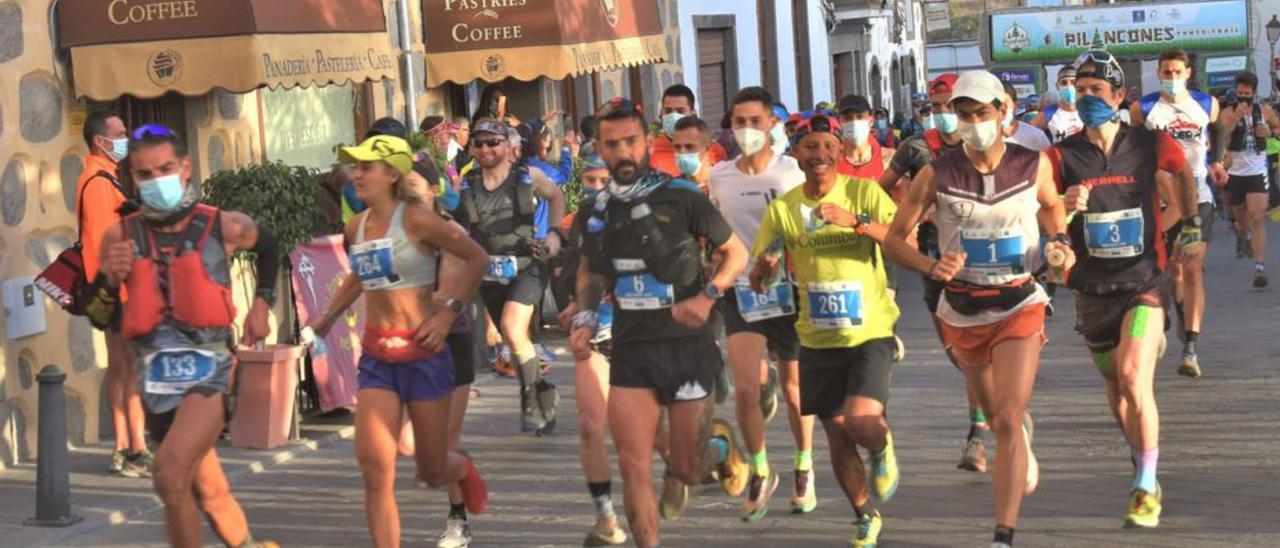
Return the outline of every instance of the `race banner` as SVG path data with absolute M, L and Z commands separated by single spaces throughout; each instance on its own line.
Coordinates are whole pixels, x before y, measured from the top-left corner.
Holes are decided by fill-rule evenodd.
M 321 344 L 314 344 L 311 350 L 312 368 L 321 409 L 326 412 L 340 407 L 355 406 L 358 388 L 356 361 L 361 351 L 359 334 L 364 331 L 363 298 L 362 296 L 333 327 Z M 291 275 L 299 325 L 305 325 L 324 311 L 350 268 L 340 234 L 317 238 L 296 247 L 289 255 L 294 267 Z
M 1213 0 L 1209 1 L 1156 4 L 1147 3 L 1024 11 L 999 13 L 991 16 L 989 30 L 991 61 L 1000 62 L 1072 60 L 1098 39 L 1107 46 L 1108 51 L 1118 56 L 1155 55 L 1174 47 L 1196 52 L 1219 51 L 1245 51 L 1248 47 L 1247 4 L 1245 0 Z

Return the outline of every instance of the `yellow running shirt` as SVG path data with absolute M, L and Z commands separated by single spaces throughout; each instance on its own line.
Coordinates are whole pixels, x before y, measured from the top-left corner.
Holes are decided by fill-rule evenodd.
M 870 340 L 892 336 L 899 309 L 886 292 L 885 258 L 870 237 L 857 234 L 853 229 L 834 226 L 819 218 L 819 203 L 834 203 L 856 214 L 865 213 L 876 223 L 890 224 L 897 207 L 876 182 L 840 175 L 827 195 L 816 201 L 806 198 L 803 186 L 798 186 L 772 202 L 765 213 L 752 252 L 753 258 L 762 255 L 776 239 L 780 238 L 790 257 L 800 298 L 800 312 L 797 328 L 801 344 L 809 348 L 852 348 Z

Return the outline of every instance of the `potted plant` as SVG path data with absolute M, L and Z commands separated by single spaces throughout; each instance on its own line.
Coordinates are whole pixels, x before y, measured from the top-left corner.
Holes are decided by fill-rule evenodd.
M 321 175 L 318 171 L 274 162 L 218 172 L 204 183 L 204 202 L 223 209 L 239 211 L 275 234 L 279 243 L 281 271 L 277 280 L 278 298 L 272 313 L 280 320 L 275 331 L 277 344 L 260 344 L 256 349 L 238 349 L 235 402 L 237 410 L 230 425 L 232 446 L 270 449 L 285 443 L 291 432 L 296 410 L 296 390 L 305 347 L 295 345 L 295 312 L 290 280 L 288 252 L 300 243 L 310 238 L 316 209 L 315 191 Z M 249 254 L 241 253 L 233 257 L 233 283 L 246 309 L 251 302 L 255 282 Z

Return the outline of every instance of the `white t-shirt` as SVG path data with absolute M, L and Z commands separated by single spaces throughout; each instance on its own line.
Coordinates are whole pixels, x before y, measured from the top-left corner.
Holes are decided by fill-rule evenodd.
M 1184 152 L 1198 183 L 1198 203 L 1214 203 L 1213 193 L 1207 181 L 1208 170 L 1206 160 L 1209 138 L 1210 115 L 1198 102 L 1188 94 L 1184 94 L 1175 101 L 1168 101 L 1162 96 L 1145 117 L 1145 126 L 1149 129 L 1165 132 L 1178 142 Z
M 712 202 L 719 208 L 727 222 L 748 249 L 753 247 L 755 238 L 768 205 L 775 198 L 804 183 L 805 176 L 795 159 L 789 156 L 774 154 L 768 167 L 762 173 L 750 175 L 743 172 L 736 166 L 741 156 L 718 164 L 712 168 L 708 185 Z M 739 284 L 746 284 L 751 270 L 750 264 L 737 279 Z
M 1021 122 L 1015 122 L 1017 125 L 1013 135 L 1005 138 L 1005 142 L 1010 142 L 1018 144 L 1030 150 L 1037 151 L 1042 151 L 1051 147 L 1052 145 L 1044 131 L 1029 124 Z

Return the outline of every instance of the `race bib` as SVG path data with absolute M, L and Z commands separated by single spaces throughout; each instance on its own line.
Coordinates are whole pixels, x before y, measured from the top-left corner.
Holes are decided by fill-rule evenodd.
M 796 312 L 793 296 L 793 287 L 791 283 L 783 282 L 767 288 L 765 293 L 756 293 L 749 285 L 735 285 L 734 289 L 738 309 L 741 315 L 746 321 L 751 322 L 790 315 Z
M 399 281 L 399 277 L 394 271 L 394 262 L 392 252 L 392 240 L 388 238 L 383 238 L 354 244 L 351 248 L 351 261 L 354 272 L 360 278 L 365 289 L 374 290 L 381 289 Z
M 1004 229 L 973 229 L 961 231 L 961 243 L 966 256 L 965 268 L 982 275 L 993 276 L 1020 274 L 1026 271 L 1023 262 L 1027 249 L 1027 244 L 1018 229 L 1008 228 Z
M 1085 243 L 1090 256 L 1101 258 L 1126 258 L 1140 256 L 1144 251 L 1143 239 L 1144 229 L 1144 218 L 1140 207 L 1112 212 L 1096 213 L 1084 213 Z
M 212 377 L 216 369 L 218 355 L 210 351 L 198 349 L 174 349 L 157 351 L 144 358 L 144 366 L 145 372 L 144 389 L 147 394 L 168 395 L 183 395 L 191 388 L 199 385 L 206 380 Z
M 626 310 L 655 310 L 673 307 L 675 301 L 673 287 L 656 279 L 651 273 L 640 273 L 621 276 L 617 279 L 614 290 L 615 301 L 620 308 Z
M 504 284 L 508 283 L 515 278 L 518 272 L 518 265 L 516 256 L 506 255 L 490 256 L 483 278 L 485 282 L 496 282 Z
M 838 329 L 855 327 L 862 325 L 862 286 L 860 282 L 852 281 L 810 283 L 807 290 L 810 322 L 815 328 Z

